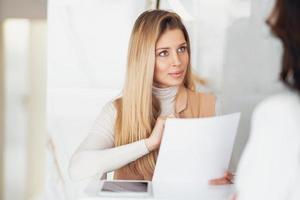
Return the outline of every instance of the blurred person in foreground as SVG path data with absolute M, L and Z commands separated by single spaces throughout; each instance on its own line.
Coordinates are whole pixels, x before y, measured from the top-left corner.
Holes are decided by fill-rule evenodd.
M 287 86 L 287 92 L 273 96 L 260 103 L 256 108 L 253 115 L 250 137 L 245 149 L 238 167 L 236 182 L 237 194 L 235 199 L 242 200 L 300 200 L 300 0 L 277 0 L 274 8 L 267 20 L 267 23 L 276 37 L 281 40 L 283 46 L 282 65 L 280 76 L 281 81 Z

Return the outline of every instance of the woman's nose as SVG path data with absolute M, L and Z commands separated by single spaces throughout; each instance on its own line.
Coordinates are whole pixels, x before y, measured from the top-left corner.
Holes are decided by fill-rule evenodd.
M 180 66 L 181 65 L 181 61 L 180 57 L 177 52 L 174 52 L 172 58 L 172 66 Z

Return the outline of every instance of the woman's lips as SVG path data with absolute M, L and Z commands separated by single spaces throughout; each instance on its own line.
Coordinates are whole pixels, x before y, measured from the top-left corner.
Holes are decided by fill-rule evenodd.
M 180 71 L 176 72 L 170 73 L 168 74 L 174 78 L 179 78 L 183 75 L 183 71 Z

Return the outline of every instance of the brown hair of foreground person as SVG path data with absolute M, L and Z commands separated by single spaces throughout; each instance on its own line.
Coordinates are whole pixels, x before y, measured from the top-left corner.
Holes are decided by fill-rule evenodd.
M 280 79 L 290 88 L 296 90 L 300 95 L 300 0 L 277 0 L 274 8 L 270 16 L 267 20 L 267 24 L 271 27 L 273 34 L 281 40 L 283 45 L 283 50 L 282 67 L 280 75 Z

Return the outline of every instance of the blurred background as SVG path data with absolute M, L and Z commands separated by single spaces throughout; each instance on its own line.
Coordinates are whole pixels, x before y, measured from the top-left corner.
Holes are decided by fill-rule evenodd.
M 70 180 L 67 172 L 69 159 L 88 131 L 104 103 L 120 93 L 124 78 L 128 41 L 133 24 L 138 15 L 145 10 L 157 8 L 173 10 L 181 16 L 189 31 L 192 48 L 192 64 L 195 71 L 203 78 L 207 80 L 207 85 L 200 87 L 200 90 L 214 92 L 217 96 L 219 114 L 242 112 L 242 117 L 232 156 L 230 168 L 234 171 L 248 136 L 252 111 L 255 105 L 265 97 L 282 90 L 278 78 L 281 50 L 281 44 L 273 37 L 265 24 L 265 20 L 272 8 L 274 0 L 123 0 L 0 0 L 0 200 L 74 199 L 89 180 L 74 182 Z
M 45 106 L 46 94 L 46 39 L 47 29 L 46 14 L 47 2 L 42 0 L 0 0 L 0 193 L 1 199 L 9 200 L 28 199 L 40 199 L 42 192 L 45 174 L 45 164 L 46 110 Z

